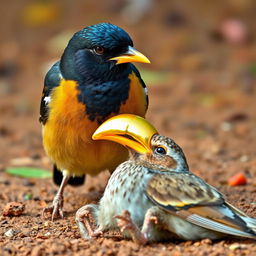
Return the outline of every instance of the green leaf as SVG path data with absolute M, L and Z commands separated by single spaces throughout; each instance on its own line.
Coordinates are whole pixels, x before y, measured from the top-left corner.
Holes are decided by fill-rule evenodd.
M 33 198 L 33 194 L 31 193 L 26 193 L 23 195 L 23 199 L 27 201 L 27 200 L 31 200 Z
M 46 170 L 41 169 L 37 168 L 25 167 L 18 167 L 16 168 L 7 168 L 6 171 L 9 174 L 22 177 L 29 178 L 47 178 L 52 177 L 52 173 Z

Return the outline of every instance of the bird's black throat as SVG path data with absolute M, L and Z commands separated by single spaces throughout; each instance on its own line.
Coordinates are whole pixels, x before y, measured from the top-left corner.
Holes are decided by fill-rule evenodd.
M 130 86 L 130 82 L 129 75 L 133 69 L 130 63 L 113 66 L 113 63 L 106 61 L 98 64 L 88 50 L 79 50 L 74 55 L 67 52 L 62 56 L 62 60 L 60 64 L 63 77 L 68 80 L 74 80 L 78 82 L 78 87 L 79 92 L 78 99 L 80 102 L 84 103 L 86 107 L 85 111 L 89 119 L 89 120 L 98 122 L 99 124 L 105 121 L 112 114 L 118 114 L 121 106 L 128 98 Z

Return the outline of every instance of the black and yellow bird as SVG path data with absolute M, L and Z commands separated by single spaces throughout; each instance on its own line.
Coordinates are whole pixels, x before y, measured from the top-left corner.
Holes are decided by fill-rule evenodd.
M 40 110 L 40 119 L 42 126 L 43 145 L 47 154 L 54 163 L 54 180 L 60 187 L 53 201 L 52 205 L 44 209 L 43 214 L 50 212 L 53 219 L 59 215 L 63 218 L 63 191 L 66 184 L 79 185 L 83 183 L 85 174 L 95 175 L 104 170 L 113 171 L 117 165 L 126 159 L 128 155 L 127 149 L 115 143 L 107 141 L 94 141 L 90 138 L 99 125 L 110 117 L 122 113 L 132 113 L 144 117 L 147 111 L 148 101 L 147 90 L 138 70 L 131 62 L 151 63 L 145 56 L 133 48 L 133 43 L 129 35 L 120 27 L 107 23 L 100 23 L 85 28 L 74 34 L 64 51 L 60 61 L 54 64 L 46 75 Z

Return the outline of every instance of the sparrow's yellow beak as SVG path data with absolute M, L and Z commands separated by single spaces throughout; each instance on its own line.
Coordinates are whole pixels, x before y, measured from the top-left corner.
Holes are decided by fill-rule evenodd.
M 92 137 L 95 140 L 108 140 L 116 142 L 129 147 L 142 154 L 150 153 L 152 152 L 151 143 L 151 139 L 153 135 L 158 134 L 157 130 L 147 121 L 143 118 L 135 115 L 129 114 L 122 114 L 111 118 L 106 121 L 100 126 L 98 128 L 94 133 Z
M 119 56 L 108 59 L 111 60 L 115 60 L 117 61 L 116 64 L 119 64 L 131 62 L 149 63 L 150 63 L 149 59 L 141 53 L 135 49 L 133 47 L 129 46 L 127 52 Z

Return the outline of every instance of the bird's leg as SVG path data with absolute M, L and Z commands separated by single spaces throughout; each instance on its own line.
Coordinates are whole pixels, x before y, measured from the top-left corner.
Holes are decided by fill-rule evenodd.
M 98 206 L 94 204 L 90 204 L 82 207 L 76 212 L 76 222 L 78 226 L 80 233 L 83 238 L 88 240 L 103 235 L 103 228 L 101 227 L 99 227 L 95 230 L 93 230 L 92 226 L 89 218 L 91 214 L 96 221 L 96 211 L 98 210 Z
M 157 211 L 158 210 L 154 208 L 156 207 L 151 207 L 153 208 L 148 209 L 145 215 L 145 216 L 142 228 L 142 232 L 148 241 L 149 239 L 150 241 L 150 237 L 153 232 L 153 230 L 155 227 L 155 225 L 159 224 L 158 216 Z
M 145 244 L 147 243 L 147 239 L 143 233 L 140 230 L 136 224 L 132 221 L 131 216 L 129 211 L 126 210 L 122 211 L 121 215 L 118 215 L 114 217 L 117 219 L 117 223 L 119 227 L 121 232 L 128 231 L 133 241 L 139 244 Z
M 47 207 L 43 209 L 43 217 L 45 217 L 45 213 L 49 212 L 50 213 L 52 214 L 52 222 L 56 217 L 61 216 L 59 217 L 63 218 L 63 195 L 64 189 L 70 177 L 69 175 L 68 175 L 64 172 L 63 178 L 60 186 L 58 191 L 53 200 L 52 205 Z

